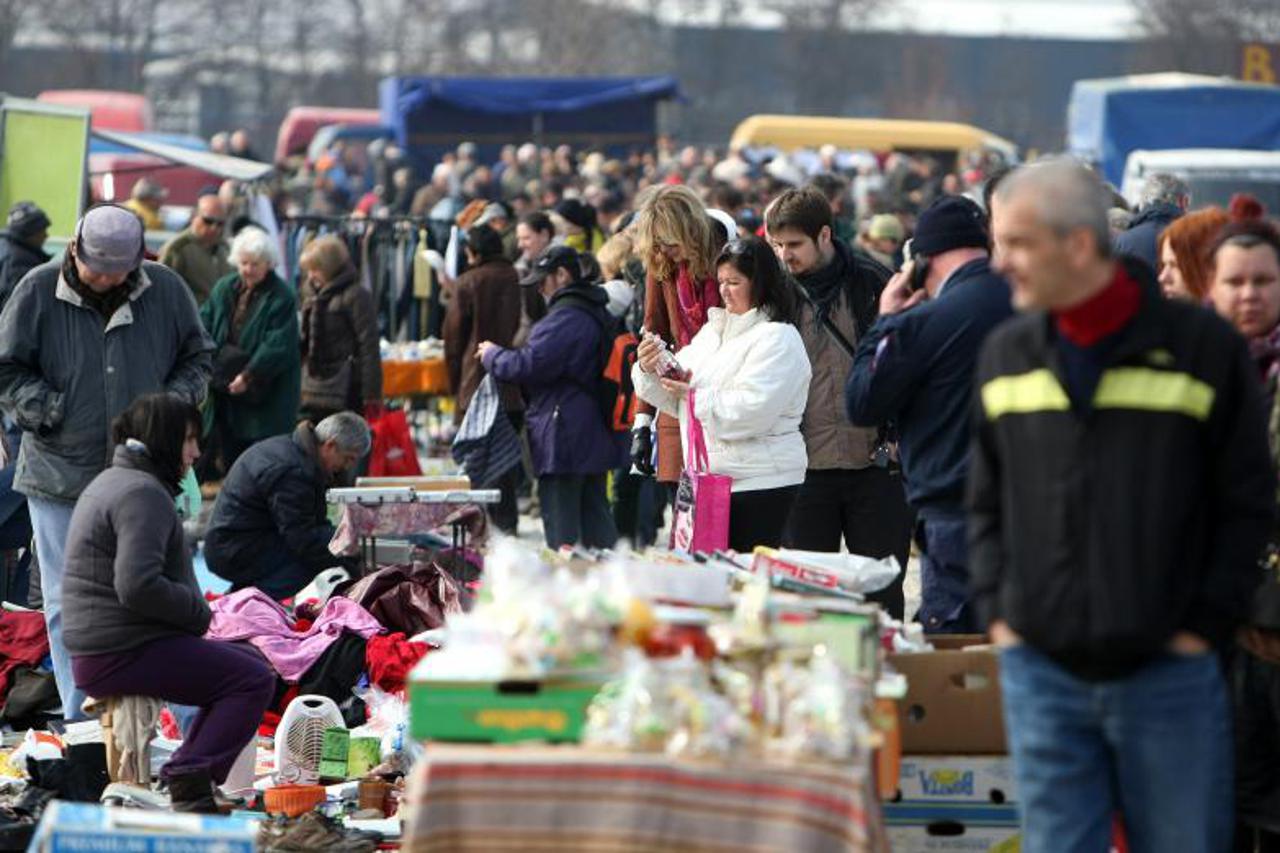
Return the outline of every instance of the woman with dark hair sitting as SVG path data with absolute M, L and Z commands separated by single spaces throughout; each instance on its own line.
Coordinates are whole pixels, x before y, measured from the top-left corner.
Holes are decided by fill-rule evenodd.
M 710 472 L 732 477 L 729 547 L 738 552 L 750 552 L 756 545 L 779 546 L 789 513 L 809 462 L 799 427 L 806 407 L 811 367 L 796 325 L 798 310 L 794 289 L 786 282 L 773 251 L 763 240 L 753 237 L 729 242 L 713 264 L 724 308 L 709 308 L 705 325 L 676 356 L 677 369 L 667 376 L 658 376 L 662 346 L 650 336 L 640 343 L 633 379 L 638 396 L 664 412 L 679 418 L 683 433 L 687 435 L 691 416 L 697 417 L 705 433 Z
M 171 395 L 155 394 L 138 398 L 113 424 L 114 463 L 89 484 L 75 506 L 67 536 L 64 590 L 64 636 L 77 686 L 94 698 L 141 695 L 200 708 L 185 740 L 160 773 L 168 783 L 174 810 L 215 813 L 212 783 L 223 783 L 240 751 L 251 740 L 275 690 L 275 677 L 265 661 L 251 648 L 203 639 L 212 614 L 197 584 L 174 503 L 182 479 L 199 454 L 200 414 L 193 406 Z

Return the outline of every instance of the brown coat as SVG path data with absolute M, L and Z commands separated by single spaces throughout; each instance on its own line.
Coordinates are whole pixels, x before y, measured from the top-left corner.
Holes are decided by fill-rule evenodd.
M 644 327 L 667 342 L 674 353 L 679 347 L 675 330 L 679 328 L 679 305 L 675 280 L 657 282 L 651 274 L 646 277 L 644 316 Z M 658 445 L 657 481 L 664 483 L 677 483 L 684 466 L 680 428 L 677 420 L 665 414 L 658 414 L 655 426 L 655 435 Z M 640 400 L 636 410 L 641 413 L 653 414 L 656 409 Z
M 808 469 L 813 470 L 846 469 L 862 469 L 869 466 L 876 442 L 877 429 L 852 426 L 848 419 L 845 406 L 845 385 L 852 366 L 851 358 L 823 325 L 814 321 L 812 306 L 805 300 L 801 308 L 800 333 L 812 367 L 808 401 L 801 425 L 808 456 Z M 830 318 L 849 343 L 858 346 L 857 324 L 846 300 L 842 298 L 831 309 Z
M 348 273 L 318 292 L 308 283 L 302 284 L 301 295 L 303 300 L 301 329 L 302 339 L 303 371 L 317 377 L 332 376 L 348 358 L 352 360 L 350 405 L 356 407 L 367 401 L 382 401 L 382 372 L 377 319 L 371 294 L 360 285 L 353 273 Z M 304 394 L 303 407 L 308 405 Z
M 466 271 L 456 280 L 451 301 L 447 309 L 443 327 L 445 354 L 451 387 L 456 396 L 458 417 L 466 410 L 485 374 L 484 367 L 476 356 L 478 344 L 487 340 L 504 347 L 511 347 L 520 323 L 522 301 L 530 294 L 537 296 L 535 289 L 521 287 L 514 266 L 503 257 L 486 261 Z M 511 412 L 523 411 L 524 404 L 518 387 L 504 383 L 500 387 L 504 410 Z

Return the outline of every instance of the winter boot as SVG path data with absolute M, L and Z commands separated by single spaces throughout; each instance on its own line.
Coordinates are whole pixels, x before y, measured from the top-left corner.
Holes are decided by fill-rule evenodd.
M 208 770 L 192 770 L 168 777 L 168 789 L 173 811 L 212 815 L 220 813 L 214 794 L 213 784 Z

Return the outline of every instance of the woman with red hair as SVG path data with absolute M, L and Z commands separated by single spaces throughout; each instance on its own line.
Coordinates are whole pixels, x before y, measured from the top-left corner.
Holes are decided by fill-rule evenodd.
M 1168 297 L 1203 302 L 1208 298 L 1212 277 L 1212 266 L 1208 253 L 1218 234 L 1229 221 L 1228 214 L 1220 208 L 1211 207 L 1181 216 L 1166 227 L 1157 240 L 1157 247 L 1160 264 L 1159 279 L 1164 294 Z

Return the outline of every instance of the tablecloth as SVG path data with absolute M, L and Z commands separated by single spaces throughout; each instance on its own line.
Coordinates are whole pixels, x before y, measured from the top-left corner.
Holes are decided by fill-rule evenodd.
M 386 360 L 382 361 L 383 383 L 383 394 L 386 398 L 419 395 L 450 394 L 449 379 L 446 364 L 443 357 L 416 361 L 394 361 Z
M 400 812 L 405 818 L 402 851 L 434 851 L 692 851 L 722 853 L 749 851 L 886 851 L 887 845 L 869 771 L 858 768 L 804 767 L 753 762 L 726 764 L 671 759 L 664 756 L 606 753 L 575 747 L 497 747 L 431 744 L 411 774 Z
M 359 553 L 360 539 L 365 537 L 388 536 L 401 537 L 422 534 L 447 524 L 465 524 L 473 545 L 483 543 L 487 531 L 485 511 L 477 504 L 443 504 L 406 502 L 376 505 L 344 504 L 340 520 L 329 546 L 330 552 L 341 557 Z

